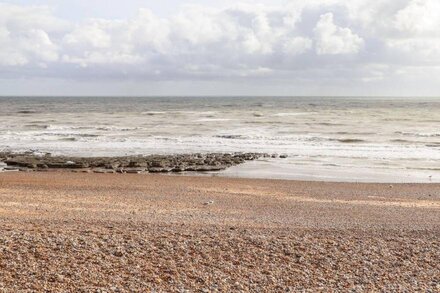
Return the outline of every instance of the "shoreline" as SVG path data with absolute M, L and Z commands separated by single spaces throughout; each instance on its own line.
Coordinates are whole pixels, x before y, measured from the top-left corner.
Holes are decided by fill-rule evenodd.
M 300 181 L 333 182 L 374 183 L 396 184 L 401 183 L 440 183 L 440 173 L 436 171 L 420 170 L 414 173 L 414 170 L 370 169 L 359 166 L 334 167 L 328 166 L 307 166 L 293 163 L 288 155 L 280 154 L 235 152 L 225 153 L 197 153 L 154 155 L 142 155 L 91 157 L 87 156 L 77 157 L 31 151 L 25 152 L 2 151 L 0 155 L 0 172 L 20 171 L 25 172 L 62 172 L 85 173 L 119 173 L 142 174 L 157 173 L 182 176 L 206 176 L 231 178 L 270 179 Z

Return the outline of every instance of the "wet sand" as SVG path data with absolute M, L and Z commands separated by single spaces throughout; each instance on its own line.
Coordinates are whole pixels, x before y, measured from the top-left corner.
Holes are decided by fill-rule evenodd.
M 132 174 L 88 174 L 60 172 L 34 173 L 12 172 L 0 174 L 0 291 L 14 292 L 19 290 L 88 291 L 106 292 L 154 290 L 159 291 L 304 291 L 352 290 L 361 292 L 375 290 L 391 291 L 440 290 L 440 184 L 370 184 L 314 182 Z

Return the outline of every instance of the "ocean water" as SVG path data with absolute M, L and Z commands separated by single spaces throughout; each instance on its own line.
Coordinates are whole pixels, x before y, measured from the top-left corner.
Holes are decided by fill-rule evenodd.
M 430 98 L 385 98 L 359 97 L 353 98 L 307 97 L 85 97 L 0 97 L 0 150 L 24 151 L 31 150 L 61 154 L 88 156 L 209 152 L 261 152 L 287 154 L 288 159 L 263 159 L 228 169 L 218 175 L 231 176 L 314 180 L 376 182 L 440 182 L 440 99 Z

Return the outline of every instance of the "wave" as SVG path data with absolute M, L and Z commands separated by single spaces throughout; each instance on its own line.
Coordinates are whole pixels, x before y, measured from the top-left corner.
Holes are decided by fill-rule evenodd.
M 269 141 L 273 141 L 282 142 L 280 141 L 289 142 L 303 141 L 308 142 L 321 142 L 330 141 L 344 143 L 362 143 L 367 142 L 367 140 L 356 138 L 332 138 L 316 136 L 269 136 L 254 135 L 254 136 L 238 134 L 226 134 L 222 135 L 216 135 L 213 137 L 234 140 L 256 140 Z
M 46 129 L 50 126 L 49 125 L 45 125 L 43 124 L 44 125 L 32 124 L 25 124 L 24 127 L 34 129 Z
M 49 124 L 48 126 L 47 124 L 45 129 L 50 130 L 81 130 L 94 129 L 94 127 L 88 126 L 75 126 L 59 125 Z
M 66 138 L 61 138 L 58 140 L 63 141 L 76 141 L 78 140 L 74 137 L 64 137 Z
M 25 127 L 33 129 L 43 129 L 51 131 L 70 131 L 85 130 L 89 130 L 94 131 L 92 130 L 103 131 L 132 131 L 142 129 L 141 127 L 128 127 L 106 126 L 98 126 L 94 127 L 90 126 L 70 126 L 64 125 L 42 124 L 26 124 Z
M 75 137 L 92 138 L 98 137 L 101 136 L 97 134 L 81 133 L 59 133 L 47 132 L 43 132 L 45 133 L 40 133 L 33 135 L 36 136 L 48 136 L 67 137 Z
M 141 112 L 142 115 L 147 115 L 151 116 L 160 115 L 167 114 L 167 112 L 163 111 L 147 111 L 145 112 Z
M 373 132 L 355 132 L 343 131 L 339 131 L 337 132 L 326 132 L 329 134 L 346 135 L 365 135 L 365 136 L 377 134 Z
M 437 167 L 432 168 L 426 167 L 406 167 L 406 169 L 420 170 L 431 171 L 440 171 L 440 168 L 435 168 Z
M 228 139 L 248 139 L 251 137 L 244 135 L 234 135 L 230 134 L 232 135 L 216 135 L 213 137 Z
M 393 142 L 404 143 L 417 143 L 417 141 L 408 140 L 404 139 L 392 139 L 389 141 Z
M 418 144 L 416 145 L 424 144 L 429 147 L 440 147 L 440 142 L 433 142 L 419 141 L 415 140 L 401 139 L 391 139 L 390 142 L 402 143 L 407 144 Z
M 424 137 L 440 137 L 440 133 L 420 133 L 408 132 L 396 131 L 395 134 L 397 134 L 405 136 L 409 136 Z
M 294 116 L 298 116 L 311 114 L 313 112 L 280 112 L 282 113 L 277 113 L 272 116 L 276 116 L 279 117 Z
M 107 126 L 101 126 L 103 127 L 98 127 L 94 128 L 97 130 L 104 131 L 132 131 L 142 129 L 139 127 L 125 127 Z
M 35 110 L 20 110 L 15 113 L 20 114 L 32 114 L 41 113 Z
M 315 125 L 326 126 L 345 126 L 346 124 L 339 123 L 327 122 L 318 122 L 316 123 L 312 122 L 308 122 L 303 124 L 311 126 Z
M 215 122 L 226 121 L 230 121 L 234 119 L 222 118 L 203 118 L 195 120 L 197 122 Z
M 337 141 L 343 143 L 361 143 L 366 142 L 366 140 L 353 138 L 343 138 L 341 139 L 330 139 L 330 141 Z

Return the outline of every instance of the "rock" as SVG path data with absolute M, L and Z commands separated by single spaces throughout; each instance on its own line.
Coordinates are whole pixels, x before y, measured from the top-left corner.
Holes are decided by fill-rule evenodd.
M 209 201 L 204 203 L 204 205 L 210 205 L 214 204 L 214 201 L 212 200 Z
M 136 173 L 148 171 L 154 173 L 191 171 L 200 172 L 218 171 L 223 170 L 228 167 L 244 163 L 245 161 L 258 159 L 263 156 L 269 156 L 268 154 L 252 153 L 222 153 L 163 155 L 135 156 L 115 157 L 81 157 L 53 156 L 50 154 L 40 155 L 36 155 L 32 152 L 18 154 L 14 154 L 5 152 L 0 152 L 0 161 L 4 161 L 9 167 L 20 168 L 26 168 L 30 170 L 71 169 L 83 170 L 88 169 L 96 173 L 112 173 L 115 171 L 119 173 Z
M 190 171 L 188 172 L 196 171 L 196 166 L 187 166 L 185 169 L 185 171 Z
M 181 172 L 185 171 L 185 168 L 182 166 L 176 166 L 170 170 L 172 171 L 170 172 Z
M 160 167 L 149 167 L 148 170 L 151 173 L 163 173 L 171 171 L 169 170 L 171 169 Z
M 285 158 L 289 157 L 285 154 L 283 154 L 279 156 L 281 157 L 279 158 Z
M 141 167 L 141 163 L 140 162 L 135 160 L 131 160 L 128 164 L 128 166 L 126 167 L 132 168 Z
M 111 162 L 113 163 L 109 163 L 105 165 L 105 168 L 108 169 L 112 169 L 116 170 L 120 165 L 120 163 L 116 162 Z
M 151 163 L 151 167 L 158 168 L 164 168 L 166 166 L 166 162 L 163 160 L 155 160 L 157 161 L 152 161 Z

